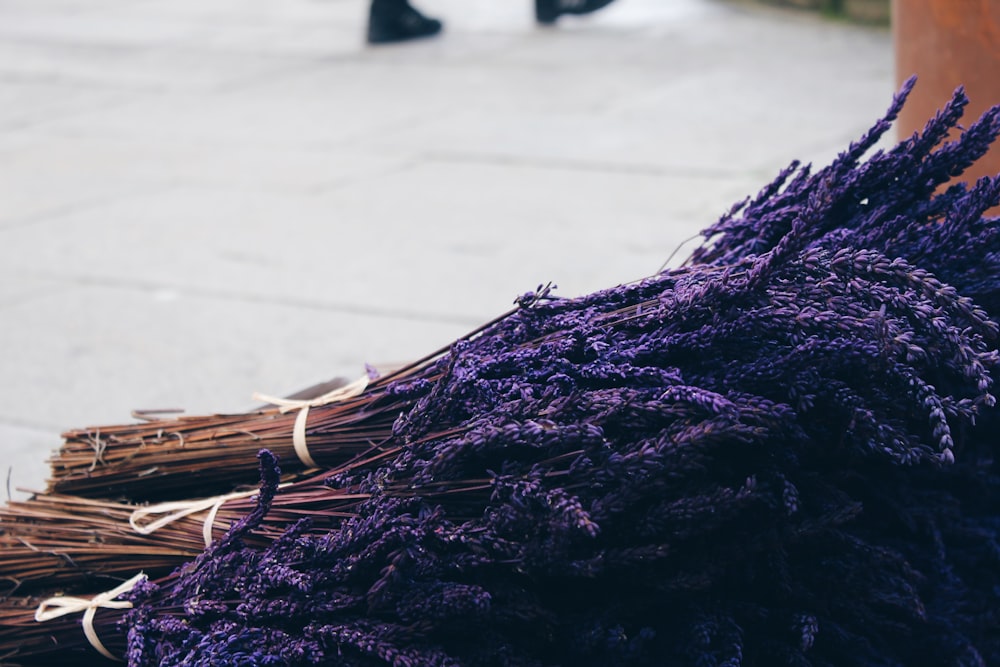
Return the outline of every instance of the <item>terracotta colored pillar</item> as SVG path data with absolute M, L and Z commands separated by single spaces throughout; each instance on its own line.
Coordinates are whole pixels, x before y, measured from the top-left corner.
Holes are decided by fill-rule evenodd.
M 989 107 L 1000 104 L 1000 0 L 892 0 L 892 22 L 898 84 L 915 73 L 919 79 L 898 122 L 899 136 L 904 137 L 919 129 L 949 98 L 957 85 L 964 85 L 970 101 L 962 124 L 970 123 Z M 989 153 L 965 175 L 965 180 L 973 180 L 979 176 L 1000 174 L 1000 146 L 994 145 Z

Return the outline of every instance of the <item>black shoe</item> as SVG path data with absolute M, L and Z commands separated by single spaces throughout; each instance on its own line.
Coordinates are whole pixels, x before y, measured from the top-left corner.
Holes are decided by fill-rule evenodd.
M 559 16 L 570 14 L 580 15 L 596 11 L 610 4 L 614 0 L 535 0 L 535 8 L 536 20 L 543 24 L 553 24 Z
M 398 42 L 438 35 L 442 28 L 441 21 L 425 16 L 408 4 L 407 0 L 373 0 L 370 9 L 367 38 L 368 44 L 381 44 Z

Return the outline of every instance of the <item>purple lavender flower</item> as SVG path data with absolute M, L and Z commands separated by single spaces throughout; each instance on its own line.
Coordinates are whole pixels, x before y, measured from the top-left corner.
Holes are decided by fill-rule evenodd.
M 891 124 L 913 84 L 910 80 L 872 130 L 820 171 L 793 164 L 755 198 L 738 204 L 705 232 L 706 243 L 679 269 L 575 299 L 558 299 L 544 286 L 517 299 L 520 307 L 434 361 L 427 377 L 391 387 L 389 394 L 415 401 L 393 428 L 397 457 L 332 476 L 330 483 L 371 496 L 356 515 L 331 532 L 298 523 L 264 549 L 248 548 L 239 537 L 258 525 L 273 498 L 277 464 L 264 453 L 259 508 L 171 581 L 139 588 L 128 621 L 130 664 L 532 665 L 836 666 L 1000 663 L 1000 534 L 993 381 L 997 366 L 1000 281 L 997 221 L 983 216 L 1000 201 L 1000 177 L 938 189 L 980 155 L 1000 131 L 1000 111 L 990 111 L 953 143 L 941 145 L 967 105 L 962 92 L 917 135 L 864 159 Z

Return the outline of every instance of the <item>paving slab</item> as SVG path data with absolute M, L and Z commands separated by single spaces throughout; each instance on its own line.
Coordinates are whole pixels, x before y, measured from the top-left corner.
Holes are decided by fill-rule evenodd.
M 25 499 L 31 496 L 33 492 L 45 490 L 42 484 L 48 475 L 48 465 L 47 460 L 52 446 L 52 432 L 47 429 L 34 428 L 7 423 L 0 423 L 0 441 L 5 445 L 0 456 L 0 473 L 5 484 L 0 494 L 0 502 Z
M 534 25 L 529 0 L 419 0 L 420 7 L 448 21 L 441 38 L 375 49 L 364 45 L 365 0 L 0 0 L 0 411 L 0 450 L 17 486 L 42 487 L 46 455 L 66 429 L 128 421 L 132 409 L 180 407 L 196 413 L 247 409 L 254 390 L 281 395 L 336 376 L 354 377 L 366 362 L 394 363 L 426 354 L 510 307 L 513 296 L 552 280 L 566 296 L 580 294 L 651 274 L 683 242 L 744 196 L 754 193 L 793 158 L 824 163 L 882 114 L 894 90 L 889 32 L 733 0 L 620 0 L 600 13 L 547 28 Z
M 396 313 L 417 319 L 475 324 L 505 309 L 516 295 L 547 281 L 557 282 L 569 296 L 649 276 L 685 238 L 754 186 L 744 179 L 718 177 L 711 193 L 704 190 L 701 179 L 624 171 L 577 170 L 550 166 L 522 166 L 440 158 L 325 189 L 305 197 L 293 192 L 176 186 L 7 228 L 0 250 L 2 265 L 21 275 L 76 284 L 133 286 L 139 290 L 171 289 L 251 302 L 296 303 L 353 312 Z M 552 192 L 579 194 L 551 198 Z

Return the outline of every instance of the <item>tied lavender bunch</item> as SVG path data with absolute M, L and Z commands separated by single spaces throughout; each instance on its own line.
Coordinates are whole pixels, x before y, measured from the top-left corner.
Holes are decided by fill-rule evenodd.
M 1000 664 L 1000 485 L 994 460 L 992 378 L 998 365 L 996 225 L 982 214 L 1000 202 L 998 178 L 937 190 L 979 156 L 1000 130 L 997 111 L 991 111 L 956 141 L 939 147 L 965 106 L 962 93 L 917 136 L 861 162 L 899 110 L 912 81 L 870 133 L 815 176 L 795 166 L 708 231 L 711 240 L 683 268 L 577 299 L 556 298 L 547 288 L 523 296 L 518 310 L 437 361 L 441 379 L 400 382 L 391 391 L 416 402 L 395 424 L 391 444 L 404 446 L 394 459 L 331 476 L 329 484 L 372 496 L 358 514 L 334 531 L 314 531 L 305 519 L 264 549 L 248 547 L 237 538 L 266 512 L 267 491 L 257 512 L 194 563 L 159 585 L 143 585 L 125 621 L 131 665 L 490 665 L 871 666 Z M 263 488 L 276 486 L 275 462 Z

